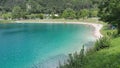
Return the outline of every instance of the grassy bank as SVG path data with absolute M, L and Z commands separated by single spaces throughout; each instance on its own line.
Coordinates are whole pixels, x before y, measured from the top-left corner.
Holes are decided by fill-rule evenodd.
M 16 21 L 12 20 L 0 20 L 0 23 L 14 23 Z
M 80 53 L 80 54 L 77 55 L 75 52 L 75 55 L 74 53 L 72 57 L 71 55 L 69 61 L 68 59 L 68 64 L 63 65 L 65 66 L 60 66 L 60 68 L 120 68 L 120 39 L 119 35 L 118 37 L 112 37 L 114 36 L 112 33 L 110 36 L 109 34 L 110 40 L 111 41 L 109 41 L 111 45 L 109 47 L 100 49 L 101 50 L 96 51 L 93 49 L 88 50 L 87 54 L 85 55 L 84 56 L 82 49 Z M 101 33 L 105 36 L 107 35 L 108 37 L 108 33 L 111 33 L 116 32 L 116 29 L 114 30 L 107 29 L 107 25 L 106 23 L 102 23 L 104 26 L 101 31 Z
M 97 23 L 101 23 L 102 22 L 98 21 L 98 18 L 90 18 L 86 19 L 78 19 L 80 20 L 74 19 L 31 19 L 21 20 L 17 20 L 17 22 L 20 22 L 23 23 L 21 22 L 26 23 L 30 23 L 43 22 L 86 22 L 95 23 L 93 22 Z
M 102 49 L 99 51 L 95 52 L 90 55 L 89 55 L 85 57 L 89 60 L 87 60 L 87 64 L 83 66 L 85 67 L 83 68 L 120 68 L 120 37 L 115 37 L 117 38 L 111 38 L 110 43 L 111 41 L 111 46 L 108 48 Z M 104 29 L 107 27 L 104 27 L 101 31 L 104 36 L 108 33 L 106 32 L 113 32 L 117 30 L 108 30 Z M 106 26 L 105 23 L 104 26 Z
M 111 47 L 107 49 L 103 49 L 93 54 L 88 56 L 87 59 L 89 59 L 87 62 L 87 63 L 84 68 L 120 68 L 120 46 L 119 41 L 120 43 L 120 37 L 113 39 L 111 39 L 112 44 L 111 42 L 112 46 Z

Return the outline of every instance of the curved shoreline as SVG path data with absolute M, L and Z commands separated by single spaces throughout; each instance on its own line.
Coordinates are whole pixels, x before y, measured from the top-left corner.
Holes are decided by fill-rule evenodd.
M 60 23 L 65 24 L 82 24 L 89 25 L 93 27 L 94 27 L 94 33 L 93 33 L 97 40 L 102 37 L 104 36 L 100 33 L 101 28 L 102 30 L 103 25 L 101 24 L 94 23 L 84 22 L 35 22 L 36 23 L 42 23 L 55 24 L 62 24 Z M 21 21 L 14 21 L 17 23 L 33 23 L 33 22 L 29 22 Z
M 103 35 L 100 32 L 101 29 L 102 29 L 103 26 L 102 24 L 90 23 L 89 22 L 36 22 L 36 23 L 42 23 L 44 24 L 47 23 L 47 24 L 83 24 L 83 25 L 88 25 L 88 26 L 91 26 L 92 28 L 94 28 L 93 34 L 95 36 L 95 40 L 98 40 L 100 37 L 103 37 Z M 58 60 L 61 60 L 62 63 L 61 57 L 63 57 L 62 59 L 64 58 L 64 59 L 67 59 L 67 57 L 66 58 L 64 58 L 65 56 L 62 56 L 61 55 L 56 57 L 56 56 L 52 58 L 55 58 L 55 59 L 52 59 L 50 58 L 50 60 L 48 59 L 45 60 L 45 62 L 40 63 L 40 65 L 39 65 L 39 63 L 35 65 L 38 65 L 38 66 L 45 66 L 45 67 L 56 68 L 58 66 L 59 63 L 56 62 L 59 62 Z M 25 22 L 21 22 L 20 21 L 15 23 L 21 23 L 21 24 L 24 24 Z M 30 23 L 30 22 L 27 22 L 27 23 Z M 51 61 L 53 62 L 51 63 Z M 64 62 L 63 63 L 64 64 Z M 53 64 L 55 64 L 53 65 Z M 32 23 L 32 22 L 31 22 Z M 34 24 L 34 23 L 33 24 Z M 59 58 L 60 57 L 60 58 Z M 56 60 L 57 59 L 57 60 Z M 52 65 L 52 66 L 51 65 Z M 51 67 L 50 66 L 51 66 Z M 44 68 L 44 67 L 43 67 Z

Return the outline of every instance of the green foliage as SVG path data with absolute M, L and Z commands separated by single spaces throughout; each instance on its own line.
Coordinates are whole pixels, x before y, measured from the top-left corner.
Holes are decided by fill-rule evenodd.
M 111 39 L 111 47 L 108 49 L 103 49 L 94 53 L 90 54 L 92 55 L 88 55 L 86 56 L 87 62 L 86 64 L 88 64 L 83 67 L 85 68 L 93 68 L 94 65 L 94 68 L 120 68 L 120 64 L 119 66 L 120 61 L 119 56 L 120 58 L 120 49 L 118 48 L 120 48 L 119 44 L 120 40 L 120 37 L 116 37 L 118 38 Z
M 2 14 L 2 18 L 6 20 L 11 19 L 12 19 L 12 14 L 10 13 L 4 13 L 6 14 Z
M 118 35 L 116 30 L 109 32 L 107 32 L 107 36 L 109 36 L 111 38 L 115 38 L 119 36 L 120 35 Z
M 93 8 L 94 5 L 98 4 L 98 0 L 0 0 L 0 6 L 2 7 L 2 11 L 5 10 L 5 11 L 9 11 L 9 12 L 14 8 L 12 7 L 19 6 L 23 9 L 32 14 L 37 13 L 43 13 L 50 14 L 51 12 L 58 13 L 62 13 L 65 9 L 70 8 L 76 11 L 80 11 L 82 9 L 86 9 Z
M 97 17 L 98 13 L 98 10 L 96 9 L 89 9 L 91 10 L 86 9 L 82 9 L 82 10 L 76 12 L 76 19 L 84 18 L 83 19 L 90 17 Z
M 72 55 L 73 54 L 69 54 L 69 58 L 66 64 L 62 66 L 61 64 L 59 67 L 60 68 L 83 68 L 84 62 L 84 56 L 85 54 L 84 49 L 84 45 L 79 54 L 76 52 Z
M 100 38 L 100 39 L 96 41 L 95 46 L 95 50 L 98 51 L 102 49 L 110 47 L 111 43 L 110 45 L 110 38 L 107 37 L 104 37 Z
M 98 13 L 98 10 L 92 9 L 91 11 L 90 9 L 89 16 L 92 17 L 97 17 Z
M 24 14 L 22 9 L 20 8 L 22 7 L 17 6 L 15 7 L 14 7 L 12 11 L 12 15 L 13 19 L 17 19 L 16 18 L 18 19 L 22 18 L 23 14 Z
M 76 13 L 76 19 L 80 19 L 81 17 L 81 12 L 79 11 L 77 12 Z
M 91 12 L 87 9 L 83 9 L 77 12 L 76 13 L 76 19 L 84 18 L 82 19 L 84 19 L 89 17 L 90 13 Z
M 25 16 L 29 19 L 35 19 L 36 17 L 36 15 L 34 14 L 30 14 L 32 15 L 27 15 Z
M 40 4 L 38 4 L 40 3 L 33 0 L 28 0 L 27 3 L 26 8 L 27 12 L 32 13 L 39 13 L 40 12 L 42 8 Z
M 25 9 L 26 4 L 26 0 L 0 0 L 0 5 L 2 8 L 3 13 L 4 11 L 7 12 L 11 12 L 13 8 L 13 7 L 18 6 L 19 6 Z
M 69 56 L 69 58 L 67 63 L 63 65 L 59 65 L 61 66 L 58 68 L 93 68 L 94 65 L 94 68 L 110 68 L 115 67 L 113 66 L 117 67 L 119 66 L 119 61 L 115 62 L 117 63 L 114 65 L 114 64 L 112 64 L 111 59 L 114 58 L 113 61 L 114 61 L 119 57 L 120 57 L 119 55 L 115 55 L 111 56 L 113 55 L 106 52 L 105 53 L 103 49 L 110 47 L 111 43 L 110 44 L 110 39 L 106 37 L 102 37 L 104 38 L 100 38 L 95 44 L 95 49 L 93 48 L 88 49 L 90 50 L 85 51 L 83 46 L 83 48 L 82 48 L 79 54 L 77 52 L 72 55 L 71 53 Z M 109 65 L 110 63 L 111 65 Z M 107 58 L 108 57 L 110 58 Z M 115 65 L 118 65 L 116 66 Z
M 88 10 L 92 8 L 94 9 L 94 5 L 99 4 L 99 1 L 97 0 L 1 0 L 0 3 L 0 12 L 12 12 L 12 15 L 13 19 L 26 19 L 26 15 L 34 14 L 38 14 L 42 13 L 45 14 L 49 14 L 53 13 L 55 14 L 59 14 L 60 16 L 58 17 L 54 15 L 52 15 L 52 19 L 59 18 L 63 17 L 62 16 L 63 11 L 65 14 L 63 14 L 64 18 L 68 18 L 72 19 L 74 18 L 78 19 L 80 18 L 84 18 L 88 17 L 87 11 L 85 10 L 85 12 L 84 13 L 84 9 L 89 9 Z M 68 11 L 65 11 L 70 9 L 74 9 L 72 11 L 74 12 L 70 13 L 67 14 L 66 12 Z M 96 12 L 92 12 L 94 13 L 90 15 L 96 16 Z M 68 16 L 69 14 L 71 15 L 69 16 Z M 81 10 L 81 14 L 80 12 Z
M 39 14 L 38 13 L 37 18 L 43 19 L 44 17 L 44 15 L 43 14 Z
M 69 8 L 69 9 L 64 10 L 62 16 L 63 17 L 66 19 L 72 19 L 76 17 L 75 11 L 74 10 Z
M 44 17 L 44 15 L 42 14 L 30 14 L 32 15 L 27 15 L 25 16 L 29 19 L 37 19 L 35 18 L 43 19 Z
M 84 9 L 80 11 L 80 17 L 84 19 L 88 17 L 89 15 L 89 11 L 86 9 Z
M 99 16 L 101 19 L 101 20 L 112 24 L 117 25 L 118 30 L 118 34 L 120 34 L 120 14 L 119 16 L 120 10 L 120 1 L 118 0 L 104 0 L 100 5 L 99 7 L 100 11 L 99 12 Z

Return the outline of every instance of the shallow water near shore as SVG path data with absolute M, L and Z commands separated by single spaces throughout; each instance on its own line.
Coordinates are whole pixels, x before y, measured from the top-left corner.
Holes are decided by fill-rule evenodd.
M 47 67 L 51 68 L 55 68 L 59 62 L 57 61 L 64 61 L 65 57 L 66 58 L 69 53 L 73 53 L 76 51 L 80 51 L 80 50 L 83 45 L 83 44 L 87 44 L 88 42 L 92 42 L 96 39 L 93 33 L 94 28 L 88 25 L 76 24 L 46 24 L 38 23 L 34 24 L 30 23 L 23 24 L 21 23 L 17 24 L 13 23 L 15 24 L 0 24 L 0 68 L 30 68 L 36 66 L 37 66 L 40 68 L 47 68 Z M 90 47 L 90 45 L 86 45 L 85 47 Z

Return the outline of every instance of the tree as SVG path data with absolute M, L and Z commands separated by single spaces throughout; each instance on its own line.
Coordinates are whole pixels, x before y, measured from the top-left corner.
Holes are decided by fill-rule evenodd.
M 36 15 L 34 14 L 29 14 L 31 15 L 27 15 L 25 16 L 29 19 L 35 19 L 36 17 Z
M 92 9 L 91 11 L 90 9 L 89 16 L 92 17 L 97 17 L 98 13 L 98 10 Z
M 42 14 L 37 14 L 37 18 L 43 19 L 44 17 L 44 15 Z
M 29 19 L 37 19 L 35 18 L 43 19 L 44 17 L 44 15 L 42 14 L 30 14 L 32 15 L 27 15 L 25 16 Z
M 61 13 L 67 8 L 70 8 L 76 11 L 80 11 L 82 9 L 89 9 L 94 7 L 94 5 L 98 5 L 100 1 L 103 1 L 101 0 L 0 0 L 0 5 L 2 8 L 2 10 L 4 10 L 8 12 L 9 12 L 14 8 L 12 7 L 19 6 L 23 9 L 28 11 L 28 12 L 32 14 L 39 13 L 44 13 L 48 14 L 49 13 L 50 14 L 52 12 L 56 13 L 54 14 Z
M 84 9 L 80 11 L 80 17 L 84 19 L 88 17 L 89 15 L 89 11 L 86 9 Z
M 79 11 L 77 12 L 76 13 L 76 19 L 80 19 L 81 17 L 81 12 Z
M 102 20 L 103 21 L 117 26 L 118 32 L 119 35 L 120 33 L 120 14 L 119 16 L 120 10 L 120 1 L 118 0 L 105 0 L 100 4 L 99 9 L 100 9 L 99 14 L 100 20 Z
M 15 7 L 14 7 L 12 11 L 12 15 L 13 19 L 19 19 L 23 17 L 21 16 L 25 16 L 22 14 L 24 14 L 22 9 L 20 8 L 22 7 L 17 6 Z
M 73 9 L 67 8 L 69 9 L 64 10 L 62 16 L 63 17 L 66 19 L 72 19 L 76 17 L 75 11 Z
M 10 13 L 4 13 L 3 15 L 2 13 L 2 18 L 8 20 L 8 19 L 12 19 L 12 14 Z
M 27 11 L 30 13 L 39 13 L 40 12 L 42 8 L 40 4 L 39 5 L 39 1 L 36 2 L 36 0 L 29 0 L 27 1 L 27 5 L 26 8 L 27 6 Z

